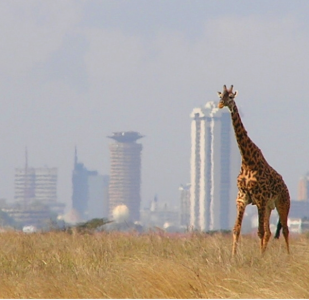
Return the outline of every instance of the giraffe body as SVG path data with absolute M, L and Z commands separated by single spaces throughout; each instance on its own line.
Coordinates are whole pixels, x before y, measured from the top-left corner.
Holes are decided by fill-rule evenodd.
M 233 247 L 232 254 L 235 255 L 245 209 L 248 204 L 256 205 L 258 210 L 259 224 L 258 231 L 258 235 L 260 239 L 260 247 L 262 254 L 266 250 L 267 244 L 271 235 L 269 223 L 271 212 L 275 207 L 279 215 L 279 221 L 276 234 L 278 239 L 281 227 L 282 227 L 284 237 L 286 242 L 287 250 L 289 253 L 289 232 L 287 222 L 290 205 L 290 198 L 288 189 L 281 175 L 268 164 L 261 151 L 251 140 L 248 135 L 241 120 L 234 98 L 235 98 L 238 92 L 233 92 L 233 86 L 227 91 L 225 84 L 223 88 L 223 93 L 218 92 L 220 99 L 218 108 L 228 107 L 230 111 L 236 139 L 239 147 L 242 159 L 240 172 L 237 179 L 238 192 L 236 200 L 237 206 L 237 216 L 233 232 Z

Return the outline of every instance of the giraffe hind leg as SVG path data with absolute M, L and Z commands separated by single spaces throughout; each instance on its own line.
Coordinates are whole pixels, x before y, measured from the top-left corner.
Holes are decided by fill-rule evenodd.
M 286 244 L 287 252 L 290 253 L 289 248 L 289 231 L 287 223 L 287 215 L 285 219 L 284 217 L 282 221 L 282 229 L 283 235 L 285 239 Z M 281 217 L 280 218 L 281 220 Z
M 282 225 L 279 218 L 277 225 L 276 234 L 275 232 L 275 237 L 273 238 L 278 239 L 279 239 L 280 235 L 280 232 L 282 228 Z
M 290 200 L 288 195 L 285 197 L 281 197 L 276 204 L 276 207 L 279 215 L 279 219 L 282 229 L 283 235 L 285 239 L 286 244 L 287 252 L 290 253 L 289 248 L 289 231 L 287 221 L 288 223 L 288 217 L 290 205 Z M 279 225 L 278 223 L 277 230 L 278 232 L 278 229 Z M 279 233 L 280 235 L 280 231 L 279 229 Z

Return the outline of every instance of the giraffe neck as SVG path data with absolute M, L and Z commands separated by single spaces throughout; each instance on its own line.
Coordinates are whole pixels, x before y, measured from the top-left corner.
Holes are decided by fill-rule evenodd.
M 249 137 L 245 128 L 241 120 L 236 103 L 233 108 L 229 108 L 231 112 L 231 116 L 234 130 L 236 138 L 242 159 L 243 164 L 246 164 L 253 167 L 258 160 L 260 156 L 260 150 L 252 141 Z

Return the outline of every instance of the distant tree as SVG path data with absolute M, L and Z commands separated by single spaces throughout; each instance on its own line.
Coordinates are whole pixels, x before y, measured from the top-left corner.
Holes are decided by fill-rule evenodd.
M 73 229 L 80 233 L 92 233 L 97 229 L 102 226 L 109 223 L 114 222 L 109 220 L 105 218 L 95 218 L 86 222 L 82 222 L 68 228 L 67 229 L 68 232 L 71 233 Z

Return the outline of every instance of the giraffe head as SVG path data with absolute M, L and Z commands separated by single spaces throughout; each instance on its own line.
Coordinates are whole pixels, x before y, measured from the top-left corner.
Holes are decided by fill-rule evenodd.
M 230 89 L 227 89 L 225 84 L 223 87 L 223 92 L 218 92 L 218 95 L 220 99 L 218 106 L 220 109 L 226 106 L 232 111 L 235 104 L 234 99 L 237 95 L 238 93 L 237 91 L 233 92 L 233 85 L 231 85 Z

